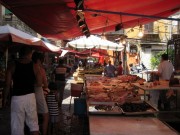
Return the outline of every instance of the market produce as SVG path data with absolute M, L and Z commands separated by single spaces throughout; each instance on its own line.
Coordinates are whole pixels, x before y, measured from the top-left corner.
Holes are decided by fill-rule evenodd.
M 87 91 L 88 97 L 91 101 L 106 102 L 110 101 L 112 102 L 116 102 L 120 104 L 123 104 L 127 102 L 139 101 L 140 99 L 140 97 L 136 91 L 134 91 L 134 87 L 133 86 L 129 80 L 134 81 L 140 80 L 140 78 L 134 75 L 133 76 L 129 75 L 123 75 L 123 76 L 115 78 L 110 78 L 104 77 L 98 78 L 98 80 L 95 78 L 90 80 L 86 80 L 87 82 Z M 120 79 L 122 80 L 119 80 Z
M 113 107 L 110 105 L 96 105 L 95 108 L 97 110 L 110 111 L 112 111 Z
M 101 93 L 103 92 L 97 94 L 95 95 L 91 95 L 93 94 L 89 95 L 89 100 L 92 101 L 97 101 L 102 102 L 103 101 L 107 102 L 111 101 L 111 100 L 107 93 Z
M 118 106 L 122 108 L 124 112 L 137 112 L 148 111 L 146 110 L 151 109 L 151 106 L 144 102 L 140 103 L 126 103 L 122 105 L 120 105 Z
M 118 76 L 117 79 L 117 80 L 121 80 L 123 82 L 134 82 L 143 81 L 144 83 L 145 80 L 136 75 L 120 75 L 122 76 Z

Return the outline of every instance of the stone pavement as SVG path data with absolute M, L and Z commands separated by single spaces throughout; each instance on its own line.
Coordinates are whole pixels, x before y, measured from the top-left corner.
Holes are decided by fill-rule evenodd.
M 73 78 L 69 78 L 66 85 L 64 94 L 64 98 L 61 109 L 60 110 L 60 122 L 58 126 L 58 129 L 53 128 L 53 130 L 51 133 L 50 127 L 49 125 L 48 135 L 87 135 L 89 134 L 88 125 L 88 118 L 86 117 L 78 117 L 73 114 L 74 105 L 74 101 L 72 98 L 72 103 L 71 108 L 69 111 L 70 95 L 70 83 L 72 79 Z M 10 107 L 5 107 L 7 108 L 0 109 L 0 135 L 10 135 Z M 40 124 L 41 124 L 41 117 L 39 117 L 40 121 Z M 40 125 L 40 129 L 41 129 L 41 125 Z
M 5 107 L 7 108 L 0 109 L 0 134 L 3 135 L 10 135 L 10 108 L 9 107 Z

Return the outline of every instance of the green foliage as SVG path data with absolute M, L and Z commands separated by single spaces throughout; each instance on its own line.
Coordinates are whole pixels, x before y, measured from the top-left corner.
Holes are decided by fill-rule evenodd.
M 161 55 L 167 52 L 165 51 L 162 51 L 158 52 L 158 53 L 153 55 L 150 60 L 151 64 L 150 62 L 151 66 L 152 70 L 153 69 L 157 68 L 159 64 L 161 59 Z
M 169 48 L 168 51 L 169 60 L 174 64 L 175 51 L 174 48 Z
M 158 59 L 156 59 L 153 55 L 150 60 L 151 68 L 151 69 L 155 69 L 157 67 L 158 63 Z
M 152 56 L 150 60 L 151 64 L 150 62 L 151 65 L 152 70 L 153 69 L 157 68 L 159 64 L 161 59 L 161 55 L 168 52 L 167 51 L 166 49 L 165 51 L 161 51 L 153 55 Z M 168 51 L 169 60 L 173 62 L 174 60 L 174 53 L 175 53 L 173 48 L 169 48 Z

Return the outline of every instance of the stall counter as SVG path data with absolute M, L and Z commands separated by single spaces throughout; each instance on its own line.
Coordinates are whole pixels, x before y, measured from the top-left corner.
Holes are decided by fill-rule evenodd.
M 174 130 L 168 126 L 164 123 L 159 120 L 159 119 L 151 117 L 126 117 L 108 116 L 102 116 L 90 115 L 89 117 L 90 135 L 178 135 L 178 133 Z

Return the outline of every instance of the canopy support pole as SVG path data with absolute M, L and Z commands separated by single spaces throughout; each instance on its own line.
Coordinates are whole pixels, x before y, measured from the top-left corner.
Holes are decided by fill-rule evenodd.
M 103 10 L 89 9 L 85 8 L 87 9 L 84 9 L 84 11 L 91 12 L 96 12 L 110 14 L 114 14 L 128 16 L 133 16 L 147 18 L 158 19 L 171 20 L 176 21 L 180 21 L 180 19 L 172 18 L 163 17 L 150 15 L 138 14 L 131 13 L 121 12 L 117 12 L 113 11 Z M 176 8 L 171 11 L 175 11 L 174 12 L 179 10 L 179 8 Z M 70 7 L 70 9 L 72 9 L 77 10 L 74 8 Z
M 8 47 L 5 52 L 5 69 L 7 69 L 8 63 Z

